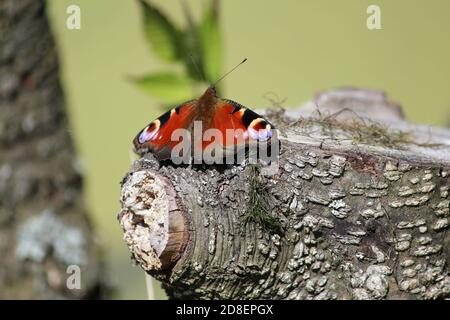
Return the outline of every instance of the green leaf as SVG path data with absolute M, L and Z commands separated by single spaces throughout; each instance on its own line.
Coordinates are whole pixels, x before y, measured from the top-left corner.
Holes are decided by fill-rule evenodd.
M 201 49 L 204 72 L 207 80 L 212 83 L 218 80 L 221 75 L 223 59 L 223 41 L 221 29 L 219 23 L 218 6 L 219 0 L 211 0 L 210 6 L 205 9 L 203 18 L 199 27 L 199 33 L 201 41 Z
M 167 62 L 173 62 L 179 60 L 182 49 L 181 47 L 182 41 L 180 32 L 175 25 L 170 22 L 168 18 L 161 13 L 158 9 L 143 0 L 139 0 L 142 6 L 144 21 L 143 20 L 144 28 L 144 32 L 147 40 L 154 52 L 159 58 Z
M 160 73 L 156 74 L 151 74 L 136 78 L 131 79 L 140 89 L 161 101 L 167 104 L 180 103 L 192 98 L 191 81 L 187 76 L 170 73 Z

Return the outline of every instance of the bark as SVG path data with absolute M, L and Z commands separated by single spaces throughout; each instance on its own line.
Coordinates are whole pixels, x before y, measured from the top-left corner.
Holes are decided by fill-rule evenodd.
M 104 293 L 104 283 L 101 276 L 103 271 L 99 249 L 95 243 L 82 196 L 82 179 L 80 173 L 80 165 L 76 158 L 67 120 L 64 100 L 60 84 L 56 50 L 45 12 L 45 3 L 41 0 L 1 0 L 0 5 L 0 254 L 1 258 L 0 279 L 0 299 L 101 298 Z M 67 268 L 74 265 L 80 268 L 80 286 L 78 290 L 76 279 L 69 276 L 79 273 L 77 267 Z M 67 280 L 76 288 L 70 289 L 67 285 Z
M 169 163 L 159 163 L 149 154 L 136 161 L 122 182 L 122 209 L 119 216 L 125 239 L 135 260 L 147 272 L 161 281 L 170 298 L 220 299 L 437 299 L 450 297 L 450 278 L 448 274 L 449 246 L 450 130 L 409 124 L 403 119 L 401 108 L 380 92 L 352 89 L 342 89 L 323 93 L 297 111 L 268 111 L 267 116 L 281 132 L 281 149 L 278 172 L 272 175 L 248 166 L 174 166 Z M 270 217 L 248 220 L 255 198 L 263 200 Z

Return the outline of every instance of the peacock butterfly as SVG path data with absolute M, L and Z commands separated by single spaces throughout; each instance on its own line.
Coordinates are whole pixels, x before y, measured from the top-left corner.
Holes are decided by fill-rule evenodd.
M 250 109 L 232 100 L 219 98 L 216 93 L 215 86 L 211 85 L 198 99 L 188 101 L 177 106 L 165 113 L 141 130 L 133 140 L 135 152 L 140 155 L 150 152 L 160 161 L 170 159 L 177 164 L 181 162 L 174 161 L 174 157 L 203 160 L 207 158 L 205 154 L 212 155 L 217 159 L 236 154 L 252 145 L 263 143 L 270 146 L 270 142 L 274 135 L 274 126 L 267 120 Z

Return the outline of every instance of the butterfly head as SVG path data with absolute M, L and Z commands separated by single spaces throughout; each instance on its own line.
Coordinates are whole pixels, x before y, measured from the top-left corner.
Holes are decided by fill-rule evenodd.
M 217 93 L 216 86 L 213 84 L 211 85 L 207 88 L 205 94 L 207 91 L 209 95 L 210 94 L 216 97 L 217 97 Z
M 214 85 L 210 85 L 205 91 L 202 95 L 198 98 L 197 103 L 200 108 L 202 107 L 206 109 L 216 104 L 218 100 L 216 89 Z

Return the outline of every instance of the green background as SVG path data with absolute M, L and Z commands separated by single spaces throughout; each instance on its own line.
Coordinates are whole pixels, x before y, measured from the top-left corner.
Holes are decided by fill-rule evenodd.
M 437 125 L 448 123 L 450 112 L 450 0 L 378 0 L 286 0 L 272 1 L 250 0 L 226 0 L 221 3 L 221 22 L 225 44 L 225 71 L 246 57 L 250 60 L 238 70 L 223 81 L 227 97 L 250 107 L 261 108 L 272 104 L 263 96 L 273 91 L 281 98 L 285 98 L 284 107 L 297 106 L 309 99 L 318 91 L 339 86 L 355 86 L 386 90 L 391 98 L 402 104 L 408 118 L 413 122 Z M 167 70 L 152 53 L 143 36 L 140 9 L 136 0 L 50 0 L 48 9 L 58 46 L 62 69 L 62 77 L 68 105 L 72 131 L 84 166 L 86 186 L 86 197 L 99 237 L 108 257 L 110 278 L 117 289 L 114 298 L 146 299 L 143 271 L 137 267 L 133 267 L 116 218 L 119 208 L 119 182 L 130 165 L 131 140 L 139 130 L 161 113 L 158 103 L 126 80 L 127 76 Z M 180 25 L 185 24 L 180 0 L 153 1 L 151 1 Z M 371 3 L 381 6 L 382 30 L 368 30 L 366 26 L 367 8 Z M 81 7 L 81 30 L 67 30 L 66 25 L 66 9 L 71 3 Z M 196 17 L 199 17 L 204 1 L 188 1 Z M 164 297 L 159 289 L 156 297 Z

